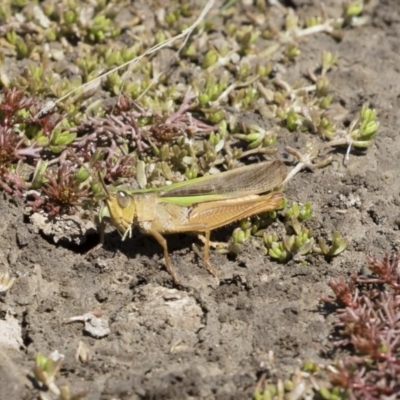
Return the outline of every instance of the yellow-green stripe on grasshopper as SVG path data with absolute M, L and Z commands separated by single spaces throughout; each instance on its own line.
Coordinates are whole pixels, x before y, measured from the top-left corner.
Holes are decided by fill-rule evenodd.
M 187 232 L 196 232 L 205 234 L 204 263 L 207 270 L 216 276 L 217 272 L 209 261 L 210 231 L 247 217 L 279 208 L 283 198 L 282 193 L 277 190 L 287 175 L 286 166 L 280 161 L 260 163 L 242 167 L 215 175 L 207 176 L 154 189 L 110 192 L 103 183 L 106 197 L 105 202 L 100 211 L 99 219 L 102 224 L 104 219 L 108 219 L 120 233 L 123 239 L 131 237 L 132 229 L 137 226 L 143 233 L 153 236 L 163 248 L 166 267 L 176 284 L 178 280 L 170 260 L 167 243 L 163 235 L 167 234 Z

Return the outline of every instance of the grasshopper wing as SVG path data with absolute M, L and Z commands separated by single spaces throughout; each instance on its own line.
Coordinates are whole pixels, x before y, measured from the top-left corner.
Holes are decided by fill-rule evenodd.
M 170 186 L 161 188 L 160 193 L 160 202 L 168 202 L 184 206 L 188 206 L 199 203 L 218 200 L 241 197 L 269 192 L 281 185 L 287 174 L 286 166 L 280 161 L 273 161 L 254 164 L 218 174 L 199 178 L 185 182 L 174 184 Z

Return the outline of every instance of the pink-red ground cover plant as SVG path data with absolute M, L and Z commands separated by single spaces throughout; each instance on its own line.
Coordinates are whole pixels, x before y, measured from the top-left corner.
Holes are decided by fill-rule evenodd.
M 365 276 L 354 273 L 348 283 L 342 278 L 331 280 L 330 285 L 336 297 L 323 298 L 322 302 L 335 304 L 337 317 L 333 336 L 335 340 L 336 350 L 348 353 L 339 360 L 330 375 L 332 384 L 343 389 L 349 399 L 395 399 L 400 393 L 400 270 L 399 265 L 400 253 L 391 257 L 387 255 L 381 260 L 373 256 L 368 256 L 367 266 L 372 275 Z

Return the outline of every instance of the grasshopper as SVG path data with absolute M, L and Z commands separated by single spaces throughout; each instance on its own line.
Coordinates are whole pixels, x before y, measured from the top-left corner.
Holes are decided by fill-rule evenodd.
M 99 215 L 102 231 L 104 230 L 104 221 L 108 219 L 121 235 L 123 240 L 131 236 L 133 228 L 137 226 L 141 232 L 153 236 L 163 249 L 166 268 L 176 284 L 178 280 L 170 260 L 167 243 L 163 235 L 184 232 L 194 232 L 203 233 L 205 237 L 204 252 L 204 263 L 207 270 L 216 277 L 217 272 L 210 262 L 209 256 L 210 242 L 210 231 L 247 217 L 279 208 L 283 198 L 282 192 L 276 190 L 282 183 L 287 175 L 286 166 L 280 161 L 260 163 L 242 167 L 215 175 L 207 176 L 158 188 L 135 190 L 119 190 L 113 193 L 108 190 L 100 176 L 100 180 L 105 191 L 105 203 L 101 208 Z M 101 231 L 101 244 L 104 239 Z

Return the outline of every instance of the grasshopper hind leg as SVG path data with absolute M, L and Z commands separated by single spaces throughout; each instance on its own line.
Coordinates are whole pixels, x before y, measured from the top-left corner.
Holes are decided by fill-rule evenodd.
M 204 250 L 203 255 L 203 260 L 205 267 L 209 273 L 213 275 L 214 277 L 218 278 L 218 271 L 211 265 L 210 260 L 210 230 L 206 231 L 205 232 Z

